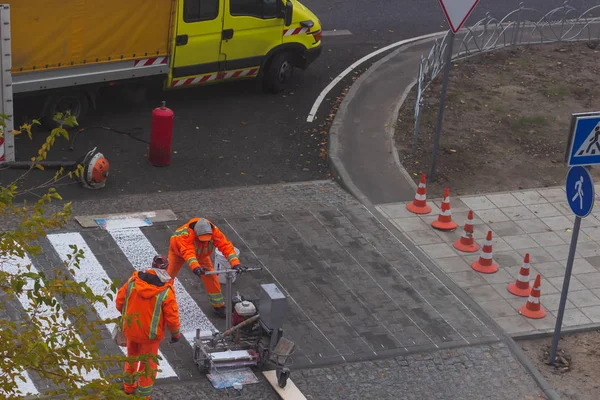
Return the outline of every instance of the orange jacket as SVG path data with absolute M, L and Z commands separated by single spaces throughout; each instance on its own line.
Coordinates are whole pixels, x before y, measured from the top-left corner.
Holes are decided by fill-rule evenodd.
M 192 270 L 201 266 L 198 260 L 204 260 L 210 257 L 216 246 L 227 259 L 232 267 L 236 266 L 240 264 L 233 245 L 217 227 L 209 221 L 212 228 L 212 239 L 207 243 L 203 243 L 198 241 L 194 233 L 194 229 L 195 223 L 201 218 L 193 218 L 187 223 L 178 228 L 174 234 L 170 237 L 170 246 L 173 251 L 187 262 Z
M 180 319 L 174 289 L 171 282 L 163 283 L 151 269 L 144 272 L 134 272 L 131 278 L 119 289 L 116 300 L 116 308 L 122 315 L 131 317 L 130 321 L 123 317 L 123 333 L 126 338 L 139 343 L 144 343 L 163 339 L 166 324 L 173 337 L 179 337 Z

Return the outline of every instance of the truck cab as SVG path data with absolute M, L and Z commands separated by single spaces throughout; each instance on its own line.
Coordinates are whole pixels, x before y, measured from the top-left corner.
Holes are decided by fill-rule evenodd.
M 177 6 L 175 30 L 172 43 L 171 69 L 165 87 L 170 89 L 234 79 L 251 78 L 261 78 L 266 92 L 276 92 L 284 90 L 292 78 L 294 67 L 305 69 L 319 56 L 321 49 L 321 26 L 319 20 L 311 11 L 296 0 L 179 0 Z

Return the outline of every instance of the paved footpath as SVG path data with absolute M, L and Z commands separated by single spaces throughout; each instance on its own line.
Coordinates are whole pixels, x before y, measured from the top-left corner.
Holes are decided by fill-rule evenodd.
M 439 200 L 434 202 L 432 214 L 425 216 L 417 216 L 407 211 L 404 203 L 386 204 L 378 207 L 404 234 L 436 263 L 445 273 L 483 308 L 505 330 L 514 336 L 553 332 L 556 321 L 556 315 L 562 288 L 574 220 L 574 216 L 568 205 L 564 188 L 559 187 L 477 196 L 465 196 L 451 200 L 453 218 L 460 228 L 451 233 L 436 231 L 430 225 L 437 216 L 440 204 Z M 600 210 L 595 210 L 591 215 L 583 219 L 563 322 L 563 327 L 576 328 L 600 326 Z M 497 273 L 488 275 L 475 272 L 471 268 L 471 263 L 479 257 L 479 253 L 463 253 L 453 248 L 451 244 L 459 238 L 469 209 L 475 213 L 474 234 L 476 241 L 481 242 L 490 229 L 493 233 L 493 256 L 500 269 Z M 507 290 L 507 285 L 516 281 L 525 253 L 530 253 L 530 280 L 534 280 L 537 273 L 541 274 L 541 304 L 549 312 L 543 320 L 528 319 L 519 315 L 517 310 L 524 304 L 526 299 L 511 295 Z
M 469 306 L 459 288 L 376 210 L 362 206 L 333 182 L 315 182 L 303 184 L 266 186 L 150 196 L 75 204 L 75 216 L 130 211 L 137 200 L 136 212 L 172 208 L 179 220 L 153 224 L 149 227 L 108 230 L 70 226 L 66 232 L 53 232 L 41 241 L 42 255 L 32 261 L 34 267 L 48 273 L 63 266 L 73 243 L 87 255 L 73 277 L 77 281 L 86 280 L 95 292 L 103 293 L 103 279 L 125 280 L 136 269 L 147 268 L 155 252 L 167 253 L 169 235 L 189 217 L 201 215 L 211 218 L 239 248 L 242 262 L 248 266 L 262 266 L 263 272 L 241 276 L 233 289 L 249 296 L 256 295 L 260 283 L 276 283 L 287 296 L 288 311 L 284 334 L 298 345 L 294 363 L 294 380 L 314 398 L 356 398 L 366 395 L 374 385 L 379 387 L 379 398 L 399 398 L 389 393 L 406 392 L 405 398 L 482 398 L 481 393 L 497 393 L 500 387 L 516 398 L 538 394 L 534 380 L 521 369 L 518 362 L 501 341 L 501 334 L 484 314 Z M 185 267 L 179 274 L 176 290 L 181 311 L 184 341 L 177 345 L 163 344 L 160 383 L 166 385 L 157 391 L 171 398 L 194 398 L 181 382 L 196 382 L 211 398 L 218 395 L 193 365 L 191 339 L 197 327 L 223 329 L 223 321 L 213 317 L 201 282 Z M 90 317 L 116 317 L 114 308 L 95 305 L 90 310 Z M 17 300 L 8 303 L 7 312 L 13 319 L 27 318 Z M 112 341 L 106 328 L 101 345 L 106 353 L 119 354 L 120 350 Z M 264 384 L 248 387 L 248 396 L 257 391 L 256 398 L 265 398 L 268 387 Z M 49 385 L 30 373 L 30 377 L 37 390 L 42 391 Z M 471 394 L 464 393 L 471 386 Z

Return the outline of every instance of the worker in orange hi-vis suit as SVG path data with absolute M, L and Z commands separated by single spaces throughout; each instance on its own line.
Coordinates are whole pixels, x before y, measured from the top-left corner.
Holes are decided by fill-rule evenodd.
M 177 302 L 171 278 L 167 273 L 168 261 L 166 257 L 158 255 L 153 259 L 152 268 L 145 271 L 136 271 L 119 290 L 116 299 L 116 308 L 122 315 L 122 329 L 127 342 L 127 357 L 148 354 L 157 355 L 160 343 L 164 337 L 165 325 L 171 333 L 171 343 L 179 342 L 180 335 L 180 321 Z M 125 375 L 123 390 L 128 394 L 133 394 L 137 390 L 137 394 L 149 400 L 153 388 L 158 366 L 153 358 L 147 360 L 133 363 L 125 362 Z M 149 364 L 150 374 L 143 374 L 147 363 Z M 143 373 L 136 380 L 135 372 Z
M 206 275 L 205 272 L 214 270 L 211 259 L 211 255 L 215 247 L 220 250 L 230 263 L 231 268 L 236 268 L 240 266 L 240 262 L 236 254 L 234 246 L 218 228 L 205 218 L 193 218 L 187 223 L 178 228 L 170 239 L 170 247 L 168 255 L 169 263 L 168 273 L 174 280 L 183 265 L 186 261 L 193 273 L 201 277 L 211 304 L 216 313 L 221 317 L 225 317 L 224 299 L 221 291 L 221 287 L 217 275 Z

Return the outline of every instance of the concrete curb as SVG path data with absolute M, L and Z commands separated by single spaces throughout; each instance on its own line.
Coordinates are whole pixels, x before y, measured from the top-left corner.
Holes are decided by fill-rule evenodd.
M 330 129 L 328 147 L 329 163 L 335 179 L 338 183 L 355 197 L 395 235 L 403 238 L 402 242 L 428 267 L 437 278 L 449 287 L 453 288 L 452 292 L 475 313 L 478 318 L 491 328 L 500 340 L 505 343 L 512 353 L 534 380 L 548 398 L 554 400 L 559 400 L 560 397 L 533 364 L 517 343 L 469 296 L 445 275 L 426 255 L 422 253 L 380 213 L 356 185 L 352 181 L 339 156 L 340 148 L 339 138 L 342 121 L 346 116 L 348 105 L 366 80 L 377 68 L 390 59 L 420 41 L 416 38 L 415 41 L 402 46 L 374 64 L 354 83 L 339 108 Z M 410 85 L 405 90 L 399 102 L 393 108 L 398 111 L 405 100 L 412 87 Z M 396 154 L 396 159 L 402 173 L 416 187 L 408 172 L 402 167 Z M 388 129 L 388 140 L 393 140 L 394 123 Z M 397 113 L 392 115 L 388 121 L 395 121 Z M 436 37 L 423 40 L 421 41 L 433 41 Z
M 417 78 L 415 78 L 411 84 L 407 86 L 401 98 L 398 102 L 394 108 L 394 113 L 390 118 L 390 122 L 388 122 L 388 139 L 390 142 L 393 149 L 397 149 L 394 138 L 395 134 L 396 121 L 397 121 L 399 112 L 409 94 L 413 88 L 417 83 Z M 394 159 L 398 168 L 400 172 L 406 179 L 416 192 L 417 188 L 417 185 L 414 180 L 407 171 L 401 163 L 399 157 L 399 153 L 397 150 L 393 152 Z
M 594 323 L 581 326 L 571 327 L 561 329 L 561 336 L 569 335 L 597 330 L 600 330 L 600 323 Z M 510 335 L 515 341 L 526 340 L 530 340 L 553 337 L 554 331 L 545 331 L 543 332 L 525 333 L 521 334 L 519 333 Z
M 384 216 L 371 204 L 367 203 L 363 205 L 386 226 L 393 234 L 399 238 L 403 238 L 402 242 L 407 248 L 416 257 L 444 284 L 448 287 L 455 296 L 473 312 L 475 316 L 485 323 L 497 336 L 499 340 L 507 345 L 511 352 L 535 381 L 547 397 L 552 400 L 559 400 L 560 397 L 539 371 L 521 348 L 511 336 L 501 328 L 499 324 L 482 309 L 477 302 L 470 297 L 466 292 L 452 281 L 427 255 L 422 252 L 401 232 Z

